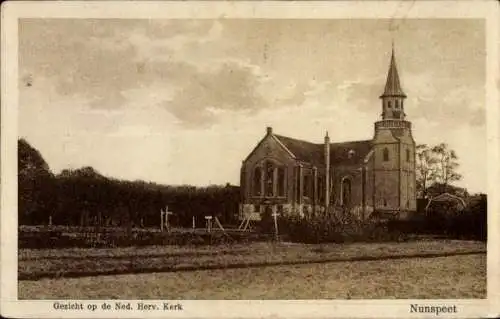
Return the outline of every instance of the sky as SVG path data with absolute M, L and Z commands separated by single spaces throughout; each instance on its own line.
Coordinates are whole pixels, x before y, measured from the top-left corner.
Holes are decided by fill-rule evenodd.
M 21 19 L 19 25 L 19 135 L 40 151 L 53 172 L 90 165 L 104 175 L 131 180 L 139 179 L 165 184 L 239 184 L 239 172 L 242 161 L 263 137 L 267 126 L 272 126 L 275 133 L 321 143 L 327 129 L 332 142 L 373 138 L 373 123 L 380 119 L 381 105 L 379 97 L 383 90 L 390 60 L 391 42 L 394 41 L 397 65 L 403 88 L 408 98 L 405 105 L 407 120 L 412 122 L 416 143 L 433 145 L 444 142 L 458 153 L 462 180 L 457 185 L 467 187 L 470 192 L 486 192 L 486 165 L 477 160 L 486 158 L 485 55 L 485 34 L 483 21 L 468 19 L 410 19 L 392 21 L 383 19 L 342 20 L 232 19 L 199 20 L 55 19 Z

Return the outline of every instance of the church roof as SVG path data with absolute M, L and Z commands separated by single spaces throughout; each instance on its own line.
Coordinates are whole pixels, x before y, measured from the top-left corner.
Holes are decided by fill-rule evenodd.
M 298 160 L 314 164 L 324 164 L 323 148 L 323 144 L 318 144 L 305 141 L 284 136 L 273 134 L 289 151 L 293 153 Z
M 401 96 L 406 97 L 406 96 L 401 87 L 400 81 L 397 69 L 396 61 L 395 60 L 394 49 L 392 49 L 391 59 L 388 73 L 385 87 L 383 95 L 380 97 L 391 96 Z
M 362 163 L 372 148 L 372 140 L 364 140 L 360 141 L 355 141 L 335 143 L 330 143 L 330 161 L 331 165 L 350 165 Z M 296 158 L 298 160 L 310 163 L 314 165 L 324 165 L 324 143 L 319 144 L 274 134 L 274 135 Z
M 330 144 L 330 161 L 332 165 L 338 165 L 342 164 L 346 165 L 351 164 L 359 164 L 363 162 L 365 158 L 372 149 L 372 140 L 363 140 L 359 141 L 352 141 L 348 142 L 334 143 Z

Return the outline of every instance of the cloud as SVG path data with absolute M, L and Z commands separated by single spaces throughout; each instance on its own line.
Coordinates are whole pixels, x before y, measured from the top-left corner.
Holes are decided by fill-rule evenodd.
M 162 80 L 166 85 L 176 81 L 179 76 L 182 80 L 184 73 L 192 74 L 192 67 L 182 59 L 183 48 L 195 44 L 204 45 L 219 38 L 223 28 L 217 21 L 157 21 L 145 23 L 139 20 L 107 20 L 103 23 L 90 19 L 81 20 L 59 19 L 27 19 L 20 22 L 20 82 L 28 78 L 36 85 L 38 78 L 50 79 L 60 96 L 77 96 L 86 100 L 91 108 L 117 108 L 127 103 L 126 91 L 150 85 Z M 46 40 L 42 41 L 33 40 L 41 37 Z
M 408 103 L 410 110 L 412 119 L 424 119 L 430 122 L 437 123 L 443 126 L 452 127 L 459 125 L 467 125 L 475 127 L 484 125 L 486 119 L 485 94 L 484 87 L 478 86 L 468 86 L 466 81 L 462 81 L 452 82 L 446 79 L 434 78 L 432 71 L 428 72 L 414 76 L 408 94 Z
M 348 107 L 355 108 L 361 112 L 372 113 L 379 113 L 380 109 L 379 97 L 382 93 L 384 80 L 380 77 L 375 79 L 367 79 L 351 81 L 347 81 L 337 86 L 337 94 L 344 97 L 343 99 L 344 107 Z
M 253 67 L 234 62 L 225 62 L 215 66 L 209 70 L 204 72 L 200 70 L 191 74 L 189 78 L 178 90 L 170 101 L 165 101 L 164 106 L 187 126 L 204 126 L 212 124 L 216 120 L 217 110 L 253 112 L 269 106 L 268 102 L 259 91 L 261 80 Z
M 216 20 L 187 20 L 176 23 L 172 21 L 169 23 L 163 21 L 164 28 L 159 29 L 156 21 L 153 22 L 136 29 L 132 34 L 120 39 L 121 42 L 129 43 L 137 49 L 137 60 L 142 61 L 153 61 L 158 62 L 175 60 L 197 62 L 204 62 L 200 60 L 193 61 L 192 57 L 194 52 L 200 51 L 205 53 L 207 47 L 221 39 L 223 28 L 222 24 Z M 172 29 L 178 31 L 174 33 Z M 170 30 L 165 33 L 165 30 Z
M 46 20 L 29 20 L 21 22 L 20 47 L 21 82 L 29 79 L 36 85 L 38 79 L 46 79 L 53 83 L 56 92 L 62 97 L 73 97 L 84 101 L 92 109 L 113 109 L 131 106 L 131 102 L 147 104 L 151 107 L 162 105 L 181 121 L 182 125 L 203 127 L 217 121 L 218 113 L 213 110 L 248 111 L 253 112 L 270 104 L 260 92 L 261 86 L 266 80 L 258 67 L 240 59 L 232 59 L 212 50 L 212 55 L 208 54 L 210 47 L 220 47 L 216 42 L 222 37 L 223 25 L 217 20 L 154 21 L 147 22 L 106 20 L 106 24 L 89 20 L 66 20 L 62 21 Z M 41 33 L 48 37 L 49 41 L 31 41 Z M 144 100 L 138 101 L 137 96 Z
M 222 110 L 226 112 L 258 112 L 265 108 L 291 108 L 310 103 L 338 107 L 354 108 L 368 114 L 378 114 L 380 107 L 379 97 L 385 81 L 386 65 L 377 70 L 365 67 L 374 63 L 366 56 L 364 49 L 357 46 L 335 46 L 327 48 L 311 42 L 308 46 L 297 47 L 296 40 L 287 41 L 280 32 L 276 42 L 269 42 L 272 37 L 259 37 L 264 29 L 271 33 L 281 22 L 249 23 L 244 34 L 233 34 L 232 22 L 215 20 L 105 20 L 33 19 L 20 22 L 20 59 L 21 81 L 31 78 L 35 87 L 40 78 L 51 80 L 59 95 L 84 101 L 91 109 L 113 109 L 130 106 L 132 102 L 155 106 L 160 105 L 177 117 L 184 126 L 207 127 L 218 121 Z M 446 55 L 448 60 L 435 60 L 436 67 L 428 67 L 425 72 L 417 71 L 421 64 L 418 55 L 405 58 L 404 52 L 399 55 L 402 61 L 400 73 L 405 91 L 408 95 L 407 112 L 410 120 L 419 118 L 451 124 L 484 125 L 484 94 L 475 82 L 480 77 L 480 73 L 469 79 L 470 83 L 461 82 L 461 75 L 474 71 L 455 53 Z M 347 53 L 339 50 L 348 50 L 348 56 L 356 55 L 365 66 L 361 71 L 347 59 L 344 63 L 332 63 Z M 457 64 L 451 71 L 455 76 L 451 77 L 444 73 L 443 68 L 451 63 Z M 312 54 L 308 47 L 325 50 L 311 61 Z M 336 58 L 328 53 L 334 49 L 340 51 Z M 322 45 L 333 43 L 320 38 Z M 134 96 L 140 90 L 140 99 Z M 45 41 L 34 41 L 41 38 Z
M 458 125 L 483 126 L 485 122 L 484 92 L 476 87 L 467 87 L 449 84 L 449 81 L 434 79 L 432 82 L 433 72 L 407 76 L 407 85 L 402 88 L 408 96 L 405 106 L 409 121 L 420 119 L 424 119 L 430 122 L 452 127 Z M 383 90 L 386 77 L 357 80 L 348 80 L 336 85 L 330 82 L 327 89 L 323 89 L 323 92 L 330 92 L 330 97 L 344 107 L 353 107 L 360 111 L 375 114 L 381 111 L 381 103 L 379 97 Z
M 131 62 L 136 53 L 134 47 L 129 44 L 124 44 L 116 41 L 116 35 L 113 28 L 106 28 L 99 24 L 84 20 L 80 22 L 75 20 L 52 21 L 44 20 L 29 20 L 20 24 L 20 69 L 24 77 L 28 76 L 33 78 L 33 86 L 36 86 L 39 78 L 49 79 L 60 96 L 67 96 L 87 100 L 92 107 L 115 107 L 121 105 L 125 100 L 121 92 L 137 83 L 136 70 Z M 45 37 L 47 41 L 32 41 L 37 34 Z

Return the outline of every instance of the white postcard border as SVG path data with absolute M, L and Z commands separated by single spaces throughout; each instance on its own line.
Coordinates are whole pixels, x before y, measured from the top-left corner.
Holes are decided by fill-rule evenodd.
M 232 318 L 237 317 L 357 317 L 423 317 L 409 312 L 410 303 L 424 303 L 428 305 L 456 305 L 462 310 L 455 314 L 440 314 L 447 317 L 491 317 L 500 312 L 498 305 L 500 298 L 499 249 L 498 245 L 500 220 L 497 213 L 500 209 L 496 185 L 500 185 L 499 152 L 500 139 L 498 99 L 499 80 L 498 73 L 499 64 L 498 59 L 499 42 L 498 3 L 494 1 L 441 1 L 417 2 L 413 1 L 291 2 L 217 2 L 213 1 L 165 2 L 119 2 L 115 1 L 89 2 L 70 1 L 64 2 L 15 2 L 2 3 L 2 94 L 1 143 L 2 147 L 1 162 L 1 278 L 1 311 L 3 316 L 48 318 L 53 316 L 72 318 L 107 317 L 175 317 L 179 318 L 206 317 Z M 17 19 L 34 18 L 151 18 L 200 19 L 259 18 L 336 19 L 347 18 L 351 19 L 454 18 L 468 18 L 485 19 L 487 31 L 487 85 L 486 89 L 488 154 L 487 163 L 489 172 L 488 181 L 488 249 L 487 261 L 488 277 L 487 290 L 488 300 L 341 300 L 247 301 L 179 301 L 184 305 L 185 311 L 167 313 L 163 312 L 149 313 L 134 311 L 124 312 L 95 310 L 78 312 L 53 310 L 53 301 L 17 301 L 17 107 L 18 78 L 17 71 Z M 82 301 L 77 301 L 87 304 L 115 303 L 114 300 Z

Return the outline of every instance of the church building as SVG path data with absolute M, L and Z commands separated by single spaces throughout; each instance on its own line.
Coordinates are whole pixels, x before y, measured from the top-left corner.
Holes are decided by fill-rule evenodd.
M 391 57 L 385 88 L 381 97 L 381 119 L 374 123 L 374 135 L 372 139 L 335 143 L 331 143 L 327 132 L 324 138 L 324 143 L 314 143 L 277 134 L 271 127 L 267 128 L 265 135 L 242 163 L 240 180 L 242 201 L 241 213 L 258 219 L 263 213 L 298 214 L 302 216 L 315 212 L 331 212 L 336 208 L 349 209 L 363 219 L 375 216 L 403 218 L 416 210 L 415 141 L 412 136 L 411 123 L 406 120 L 405 107 L 406 94 L 402 91 L 393 49 Z

